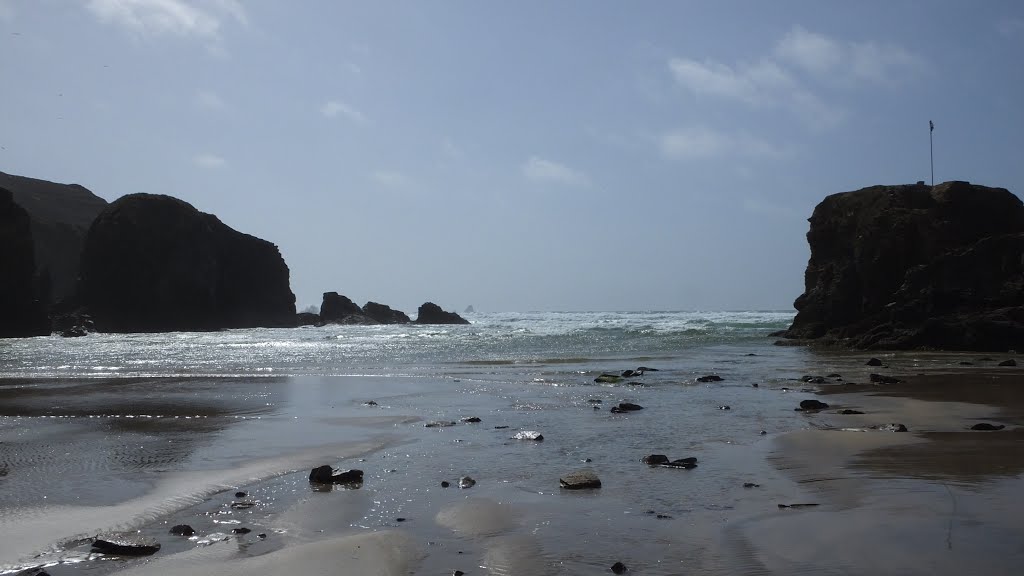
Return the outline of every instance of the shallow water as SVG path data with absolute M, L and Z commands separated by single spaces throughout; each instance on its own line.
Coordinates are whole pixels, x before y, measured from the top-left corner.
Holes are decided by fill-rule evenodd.
M 470 327 L 332 327 L 286 331 L 259 330 L 193 335 L 92 336 L 71 340 L 48 337 L 4 344 L 0 398 L 0 533 L 19 533 L 0 542 L 0 567 L 51 564 L 50 574 L 102 573 L 129 568 L 167 573 L 168 564 L 223 570 L 224 565 L 324 541 L 328 537 L 386 529 L 401 530 L 419 544 L 414 574 L 485 570 L 492 574 L 585 574 L 605 571 L 616 560 L 646 574 L 788 573 L 808 570 L 823 559 L 794 553 L 761 533 L 798 535 L 802 518 L 811 526 L 827 525 L 839 510 L 899 525 L 904 515 L 886 510 L 893 499 L 933 508 L 953 493 L 964 503 L 958 513 L 977 527 L 961 530 L 957 556 L 991 549 L 993 541 L 979 536 L 988 522 L 1004 525 L 989 509 L 999 501 L 971 498 L 998 477 L 981 475 L 974 487 L 937 488 L 871 451 L 854 465 L 838 458 L 825 473 L 802 461 L 779 462 L 777 440 L 794 431 L 841 427 L 845 421 L 833 413 L 801 414 L 792 409 L 814 393 L 799 376 L 837 372 L 847 381 L 867 382 L 866 356 L 772 346 L 766 334 L 778 325 L 759 313 L 700 320 L 690 315 L 513 315 L 482 320 Z M 81 539 L 111 528 L 141 530 L 158 538 L 165 546 L 152 561 L 101 559 Z M 357 490 L 313 491 L 306 478 L 309 467 L 323 463 L 365 470 L 364 486 Z M 897 372 L 957 370 L 957 355 L 914 354 L 885 357 Z M 584 466 L 597 471 L 602 489 L 572 494 L 558 488 L 558 476 Z M 650 468 L 638 460 L 649 453 L 699 458 L 694 470 Z M 660 369 L 611 385 L 595 384 L 595 376 L 643 365 Z M 194 541 L 170 537 L 168 527 L 189 522 L 200 534 Z M 425 421 L 481 417 L 481 423 L 427 429 Z M 776 504 L 821 500 L 822 510 L 780 511 Z M 608 409 L 620 401 L 638 402 L 645 410 L 616 416 Z M 834 573 L 861 574 L 864 563 L 830 563 Z M 543 443 L 510 439 L 521 430 L 541 431 Z M 237 488 L 246 491 L 253 508 L 231 508 Z M 478 482 L 467 491 L 453 487 L 466 474 Z M 224 533 L 229 540 L 200 546 L 210 533 Z M 721 374 L 722 382 L 696 383 L 697 375 Z M 855 531 L 858 547 L 879 539 Z M 240 525 L 254 530 L 246 535 L 230 535 Z M 907 521 L 905 530 L 933 533 Z M 774 542 L 779 554 L 766 554 L 765 545 Z M 844 479 L 829 478 L 839 466 Z

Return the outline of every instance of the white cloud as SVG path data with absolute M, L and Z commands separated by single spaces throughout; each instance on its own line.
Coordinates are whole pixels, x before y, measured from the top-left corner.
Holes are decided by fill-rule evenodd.
M 659 147 L 663 155 L 669 158 L 684 160 L 698 160 L 726 156 L 761 157 L 778 158 L 788 154 L 787 149 L 746 133 L 729 133 L 713 130 L 706 127 L 693 127 L 665 133 L 661 138 Z
M 244 25 L 249 22 L 241 4 L 235 0 L 88 0 L 87 7 L 101 22 L 119 26 L 134 34 L 146 37 L 168 35 L 186 37 L 192 36 L 208 39 L 217 39 L 224 19 L 230 18 Z
M 410 183 L 408 178 L 403 174 L 397 171 L 389 170 L 379 170 L 370 174 L 370 179 L 374 182 L 382 186 L 395 189 L 407 187 Z
M 817 73 L 824 73 L 837 67 L 844 58 L 843 49 L 837 42 L 823 35 L 810 32 L 800 26 L 796 26 L 783 37 L 776 47 L 775 53 L 781 59 L 795 64 L 810 72 Z
M 217 110 L 225 108 L 225 103 L 221 97 L 217 93 L 210 91 L 199 91 L 195 97 L 195 104 L 200 108 L 210 110 Z
M 210 169 L 220 168 L 226 164 L 226 160 L 222 157 L 211 154 L 203 154 L 194 157 L 193 162 L 200 167 Z
M 555 162 L 546 160 L 533 156 L 522 165 L 522 173 L 528 179 L 539 182 L 547 182 L 568 185 L 586 187 L 590 185 L 590 178 L 584 173 Z
M 322 114 L 329 118 L 336 118 L 339 114 L 346 117 L 353 122 L 364 123 L 367 121 L 366 117 L 358 110 L 343 102 L 338 100 L 331 100 L 324 104 L 320 109 Z

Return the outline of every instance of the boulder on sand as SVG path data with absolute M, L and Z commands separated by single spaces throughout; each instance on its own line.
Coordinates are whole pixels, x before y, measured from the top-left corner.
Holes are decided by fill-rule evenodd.
M 363 471 L 356 469 L 340 471 L 334 469 L 328 465 L 321 465 L 311 470 L 309 477 L 309 482 L 320 484 L 352 484 L 361 483 L 363 479 Z
M 98 535 L 91 545 L 94 551 L 110 554 L 132 556 L 152 555 L 160 549 L 161 545 L 155 540 L 136 532 L 117 532 Z
M 565 489 L 571 490 L 582 489 L 593 489 L 601 487 L 601 482 L 597 475 L 593 470 L 587 469 L 582 469 L 565 475 L 560 478 L 560 486 Z

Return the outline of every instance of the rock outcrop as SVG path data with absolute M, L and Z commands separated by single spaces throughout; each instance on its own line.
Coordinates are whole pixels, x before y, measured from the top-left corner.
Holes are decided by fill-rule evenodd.
M 14 201 L 12 192 L 0 187 L 0 337 L 23 337 L 49 334 L 49 326 L 44 306 L 39 297 L 30 218 L 27 212 Z
M 879 186 L 829 196 L 814 209 L 807 238 L 812 252 L 805 274 L 805 292 L 793 303 L 799 314 L 783 336 L 863 349 L 903 349 L 922 348 L 993 351 L 1019 348 L 1024 339 L 1024 204 L 1006 189 L 984 187 L 964 182 L 949 182 L 933 187 L 925 185 Z
M 36 267 L 49 294 L 39 294 L 45 306 L 72 297 L 76 290 L 82 249 L 87 231 L 98 214 L 107 206 L 107 202 L 82 186 L 75 184 L 62 184 L 0 172 L 0 186 L 13 192 L 14 201 L 27 211 L 30 218 Z
M 233 230 L 214 216 L 200 212 L 184 201 L 164 195 L 132 194 L 111 203 L 94 221 L 86 237 L 81 259 L 80 299 L 91 315 L 97 329 L 106 332 L 186 331 L 295 325 L 295 298 L 289 287 L 289 271 L 277 247 L 270 242 Z
M 322 323 L 337 324 L 376 324 L 379 323 L 363 313 L 362 309 L 347 297 L 336 292 L 324 292 L 320 312 L 320 318 Z
M 431 302 L 427 302 L 419 307 L 416 322 L 418 324 L 470 324 L 470 322 L 461 317 L 457 313 L 445 311 L 435 304 Z
M 403 312 L 390 308 L 389 306 L 370 301 L 362 308 L 363 314 L 382 324 L 399 324 L 411 322 L 411 319 Z

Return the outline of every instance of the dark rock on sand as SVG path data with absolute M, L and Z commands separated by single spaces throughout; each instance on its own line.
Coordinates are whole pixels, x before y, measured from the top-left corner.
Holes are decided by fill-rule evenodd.
M 98 535 L 92 544 L 93 550 L 107 554 L 134 556 L 152 555 L 160 549 L 161 545 L 155 540 L 136 532 L 119 532 Z
M 872 373 L 869 377 L 870 382 L 874 383 L 889 384 L 896 384 L 901 382 L 901 380 L 897 378 L 890 376 Z
M 743 484 L 744 489 L 745 488 L 756 488 L 760 487 L 760 485 L 755 483 L 749 482 Z
M 450 483 L 447 481 L 442 481 L 440 485 L 441 485 L 442 488 L 446 488 L 450 487 Z
M 819 410 L 826 409 L 830 406 L 828 404 L 817 400 L 811 399 L 800 401 L 800 406 L 798 410 Z
M 474 479 L 468 476 L 462 476 L 459 481 L 459 485 L 460 489 L 467 489 L 475 486 L 476 482 Z
M 41 295 L 38 283 L 31 222 L 28 213 L 14 201 L 12 193 L 0 187 L 0 338 L 36 336 L 50 334 L 50 328 L 45 309 L 45 295 Z
M 669 458 L 665 455 L 659 454 L 651 454 L 641 459 L 642 462 L 649 465 L 654 466 L 669 462 Z
M 881 360 L 873 357 L 869 359 L 866 363 L 867 366 L 874 366 L 872 367 L 882 366 L 883 364 Z
M 595 489 L 601 487 L 601 481 L 593 470 L 587 469 L 582 469 L 562 476 L 559 481 L 562 488 L 571 490 L 580 489 Z
M 605 373 L 600 375 L 596 378 L 594 380 L 595 383 L 617 383 L 621 381 L 622 377 L 615 374 L 611 374 Z
M 186 524 L 180 524 L 172 527 L 169 532 L 174 535 L 187 537 L 195 534 L 195 530 L 190 526 Z
M 1009 360 L 1005 360 L 998 363 L 998 366 L 1005 367 L 1013 367 L 1017 366 L 1017 364 L 1016 360 L 1012 359 L 1007 359 Z
M 660 467 L 682 469 L 691 469 L 697 467 L 697 459 L 694 457 L 688 457 L 659 464 Z
M 309 482 L 321 484 L 354 484 L 363 482 L 363 471 L 356 469 L 342 471 L 336 470 L 328 465 L 322 465 L 312 469 L 309 475 Z
M 978 431 L 996 431 L 1004 429 L 1005 425 L 1000 424 L 982 423 L 977 423 L 971 427 L 971 430 Z
M 615 407 L 611 408 L 611 413 L 623 413 L 642 410 L 645 409 L 641 406 L 633 403 L 625 402 L 621 402 Z
M 416 322 L 418 324 L 470 324 L 470 322 L 453 312 L 448 312 L 443 310 L 437 305 L 431 302 L 426 302 L 419 307 Z
M 889 423 L 891 424 L 881 425 L 876 428 L 881 431 L 900 432 L 907 432 L 908 430 L 906 426 L 902 424 L 898 423 Z
M 711 375 L 707 375 L 695 378 L 697 382 L 705 383 L 712 382 L 718 382 L 723 380 L 723 378 L 717 375 L 713 374 Z
M 624 573 L 629 569 L 621 562 L 616 562 L 609 568 L 613 573 L 618 575 Z
M 241 491 L 237 491 L 234 496 L 236 498 L 244 498 L 248 495 L 247 492 Z
M 481 421 L 482 420 L 478 417 L 466 417 L 461 419 L 462 422 L 467 423 L 480 423 Z
M 97 329 L 104 332 L 148 332 L 214 330 L 228 328 L 291 326 L 295 323 L 295 298 L 289 287 L 289 271 L 277 247 L 269 242 L 234 230 L 212 215 L 200 212 L 184 201 L 168 196 L 132 193 L 112 203 L 97 216 L 85 238 L 81 260 L 79 294 L 82 305 L 89 310 Z
M 795 504 L 778 504 L 778 509 L 798 509 L 802 508 L 815 507 L 820 505 L 817 503 L 799 503 Z
M 718 408 L 720 410 L 731 410 L 731 407 L 728 405 L 719 405 Z
M 410 323 L 411 319 L 403 312 L 390 308 L 389 306 L 370 301 L 362 307 L 362 313 L 368 317 L 381 324 L 399 324 Z
M 799 312 L 784 336 L 864 349 L 912 349 L 921 348 L 1006 351 L 1024 340 L 1024 305 L 1020 296 L 1024 278 L 1024 204 L 1008 190 L 948 181 L 935 187 L 925 185 L 877 186 L 828 196 L 814 209 L 807 238 L 812 253 L 805 273 L 805 291 L 793 304 Z
M 233 534 L 247 534 L 251 532 L 251 529 L 250 529 L 246 527 L 239 527 L 237 528 L 233 528 L 232 531 Z
M 850 409 L 842 409 L 844 410 L 839 410 L 837 413 L 841 415 L 860 415 L 864 414 L 864 412 L 856 410 Z

